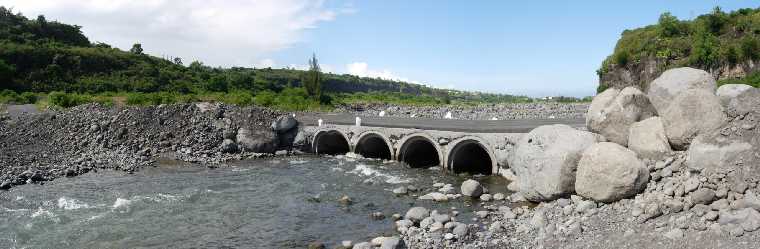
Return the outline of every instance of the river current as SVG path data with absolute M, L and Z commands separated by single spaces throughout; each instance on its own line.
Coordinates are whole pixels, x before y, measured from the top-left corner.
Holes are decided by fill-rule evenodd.
M 296 157 L 248 160 L 230 163 L 226 166 L 212 169 L 188 164 L 163 161 L 156 167 L 150 167 L 133 174 L 113 171 L 101 171 L 71 178 L 63 178 L 41 184 L 28 184 L 0 192 L 0 248 L 303 248 L 311 241 L 323 241 L 331 248 L 345 240 L 359 242 L 394 234 L 394 225 L 390 216 L 395 213 L 404 214 L 411 206 L 424 206 L 442 211 L 458 210 L 461 214 L 456 218 L 465 223 L 470 222 L 472 211 L 480 209 L 478 201 L 460 200 L 439 203 L 410 196 L 396 197 L 391 190 L 398 187 L 412 185 L 424 190 L 414 193 L 420 195 L 435 191 L 434 183 L 450 183 L 458 193 L 459 184 L 468 176 L 447 175 L 435 168 L 427 169 L 413 169 L 397 162 L 366 159 L 347 156 L 300 156 Z M 478 177 L 493 192 L 506 193 L 504 180 L 500 177 Z M 353 205 L 343 205 L 336 200 L 345 195 L 352 199 Z M 381 212 L 389 218 L 376 221 L 369 215 L 375 212 Z

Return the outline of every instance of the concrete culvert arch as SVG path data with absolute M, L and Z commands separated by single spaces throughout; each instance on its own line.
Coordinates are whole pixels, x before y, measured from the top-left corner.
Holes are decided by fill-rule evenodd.
M 387 140 L 380 135 L 375 133 L 369 133 L 362 136 L 358 141 L 355 148 L 355 153 L 356 153 L 366 158 L 373 158 L 391 160 L 392 156 L 391 148 Z
M 440 155 L 438 149 L 431 140 L 423 136 L 416 136 L 410 138 L 403 143 L 399 151 L 398 160 L 405 163 L 414 168 L 428 168 L 434 166 L 438 166 L 441 164 Z
M 334 130 L 330 130 L 328 131 L 323 131 L 316 134 L 313 141 L 314 151 L 317 154 L 323 154 L 334 155 L 345 154 L 350 152 L 350 147 L 348 141 L 344 135 L 338 131 Z
M 489 175 L 493 173 L 493 157 L 491 154 L 481 142 L 472 139 L 468 139 L 457 143 L 452 149 L 449 154 L 448 161 L 449 168 L 454 174 L 465 173 Z

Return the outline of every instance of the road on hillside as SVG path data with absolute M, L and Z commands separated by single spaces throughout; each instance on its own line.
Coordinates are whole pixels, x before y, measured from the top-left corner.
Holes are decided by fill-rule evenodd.
M 367 126 L 397 128 L 414 128 L 418 129 L 481 133 L 526 133 L 535 128 L 542 125 L 561 124 L 565 124 L 574 127 L 585 127 L 585 119 L 536 119 L 514 120 L 467 120 L 445 119 L 408 118 L 398 117 L 377 117 L 361 117 L 362 121 L 362 126 Z M 322 119 L 324 124 L 328 124 L 351 125 L 355 124 L 355 115 L 342 113 L 329 113 L 331 114 L 309 113 L 296 118 L 305 125 L 316 126 L 318 119 Z

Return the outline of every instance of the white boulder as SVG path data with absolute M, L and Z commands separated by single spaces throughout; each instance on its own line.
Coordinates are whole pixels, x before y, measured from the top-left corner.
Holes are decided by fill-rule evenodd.
M 651 117 L 649 118 L 632 124 L 629 130 L 628 147 L 631 150 L 637 153 L 640 158 L 659 159 L 665 156 L 672 151 L 665 132 L 664 126 L 660 117 Z
M 645 187 L 649 177 L 649 172 L 645 164 L 639 160 L 634 152 L 616 143 L 602 142 L 593 145 L 584 151 L 582 157 L 579 162 L 576 176 L 575 189 L 578 195 L 602 202 L 610 202 L 633 196 L 639 192 Z
M 598 133 L 604 136 L 608 141 L 617 143 L 624 146 L 628 144 L 629 129 L 631 124 L 653 116 L 657 113 L 645 94 L 636 88 L 632 87 L 627 87 L 621 90 L 611 88 L 606 90 L 594 98 L 587 113 L 586 120 L 587 127 L 590 131 Z
M 516 144 L 509 163 L 519 180 L 521 194 L 527 199 L 533 201 L 543 201 L 556 199 L 564 195 L 570 194 L 575 191 L 575 172 L 583 151 L 593 144 L 605 140 L 602 136 L 592 133 L 578 130 L 566 125 L 546 125 L 535 128 L 527 134 L 523 135 Z
M 670 145 L 677 149 L 684 149 L 690 144 L 691 140 L 699 134 L 711 131 L 720 127 L 725 123 L 726 117 L 719 99 L 715 94 L 716 82 L 708 72 L 691 68 L 678 68 L 667 70 L 650 84 L 648 92 L 649 99 L 662 119 Z

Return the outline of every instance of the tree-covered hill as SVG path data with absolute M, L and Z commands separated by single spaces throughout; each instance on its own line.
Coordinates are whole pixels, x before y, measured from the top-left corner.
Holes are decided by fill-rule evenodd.
M 0 90 L 11 90 L 18 93 L 25 92 L 45 93 L 55 91 L 86 94 L 115 93 L 171 93 L 171 95 L 229 93 L 246 96 L 257 96 L 274 101 L 277 94 L 302 94 L 300 90 L 287 90 L 303 87 L 304 71 L 291 69 L 253 68 L 236 67 L 230 68 L 211 67 L 197 61 L 185 65 L 180 58 L 161 58 L 142 53 L 142 44 L 136 44 L 127 52 L 104 43 L 92 43 L 82 34 L 81 27 L 48 20 L 42 15 L 33 20 L 0 5 Z M 505 102 L 526 101 L 526 97 L 496 94 L 478 93 L 430 88 L 423 85 L 377 78 L 359 77 L 347 74 L 341 75 L 326 73 L 321 78 L 321 88 L 325 95 L 320 102 L 329 105 L 335 97 L 355 101 L 358 97 L 365 96 L 371 99 L 406 101 L 413 103 L 417 100 L 424 104 L 435 104 L 448 103 L 452 100 L 483 102 Z M 353 92 L 365 94 L 352 96 Z
M 758 74 L 760 67 L 760 8 L 753 9 L 749 8 L 741 9 L 727 13 L 717 7 L 710 13 L 701 15 L 692 20 L 680 20 L 668 13 L 662 14 L 656 24 L 632 30 L 624 30 L 612 54 L 604 60 L 598 72 L 600 79 L 599 91 L 609 87 L 637 86 L 646 89 L 648 83 L 666 69 L 685 66 L 700 68 L 710 72 L 723 83 L 732 82 L 750 84 L 756 86 L 760 84 Z

